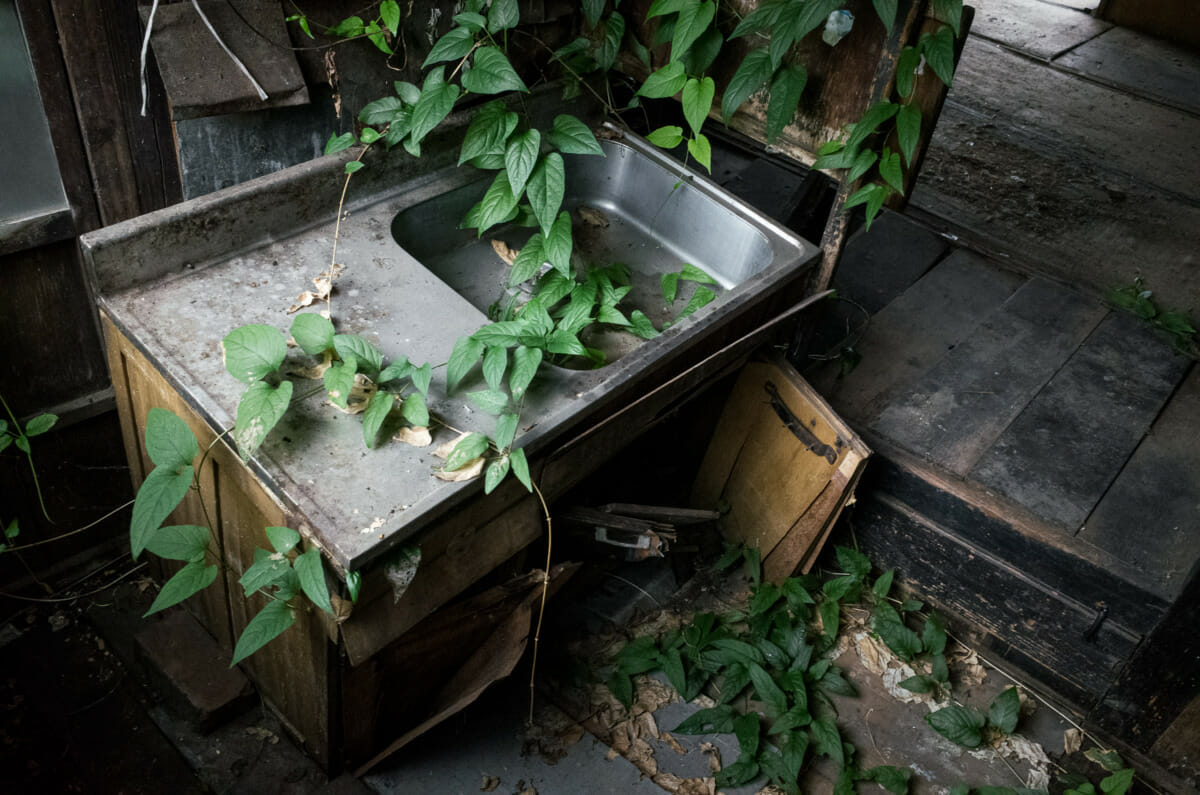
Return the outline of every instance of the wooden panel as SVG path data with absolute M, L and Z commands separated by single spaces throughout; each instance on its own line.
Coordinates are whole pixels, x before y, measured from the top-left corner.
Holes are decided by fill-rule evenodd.
M 157 69 L 152 60 L 148 63 L 147 74 L 150 97 L 147 117 L 140 116 L 141 100 L 139 71 L 132 66 L 140 61 L 141 29 L 135 4 L 114 0 L 51 0 L 67 70 L 87 153 L 102 224 L 107 225 L 177 202 L 180 196 L 178 168 Z
M 1194 780 L 1200 770 L 1200 698 L 1193 698 L 1191 702 L 1163 733 L 1150 749 L 1150 756 L 1170 770 L 1176 770 L 1182 775 L 1191 775 Z
M 149 408 L 156 407 L 167 409 L 181 417 L 196 436 L 203 450 L 213 441 L 214 434 L 111 322 L 105 317 L 103 322 L 124 441 L 134 483 L 136 489 L 154 467 L 144 448 L 144 429 Z M 167 524 L 191 524 L 210 527 L 218 547 L 224 542 L 220 526 L 212 527 L 209 518 L 215 521 L 218 515 L 218 496 L 216 488 L 220 468 L 211 456 L 200 474 L 203 499 L 194 491 L 189 492 L 181 504 L 167 519 Z M 218 578 L 217 582 L 184 603 L 226 651 L 233 649 L 228 614 L 227 586 L 225 578 Z M 168 578 L 182 567 L 182 562 L 162 560 L 145 552 L 161 579 Z
M 881 568 L 896 568 L 900 576 L 919 596 L 932 600 L 949 615 L 961 618 L 998 642 L 991 643 L 995 652 L 1047 683 L 1074 703 L 1087 707 L 1099 698 L 1136 646 L 1138 638 L 1109 621 L 1102 622 L 1090 640 L 1087 636 L 1096 618 L 1095 610 L 1049 587 L 1006 562 L 914 513 L 908 506 L 886 495 L 870 491 L 860 502 L 855 519 L 856 537 L 864 552 Z
M 1055 65 L 1069 69 L 1095 81 L 1121 88 L 1195 114 L 1200 114 L 1200 56 L 1194 49 L 1167 43 L 1159 39 L 1125 28 L 1114 28 L 1055 60 Z
M 1023 281 L 1021 277 L 995 268 L 979 257 L 964 250 L 957 250 L 874 316 L 854 349 L 863 357 L 853 371 L 840 380 L 833 381 L 834 367 L 825 377 L 815 379 L 816 385 L 829 400 L 834 409 L 848 419 L 867 420 L 877 415 L 888 402 L 906 390 L 961 342 L 970 337 L 983 322 L 1006 301 Z M 848 267 L 853 259 L 848 252 L 846 259 Z
M 959 344 L 914 384 L 911 393 L 885 407 L 871 426 L 872 430 L 923 457 L 960 475 L 965 474 L 1108 312 L 1105 307 L 1079 293 L 1039 278 L 1026 283 L 964 343 Z
M 1196 15 L 1194 0 L 1103 0 L 1097 13 L 1102 18 L 1120 26 L 1132 28 L 1159 37 L 1194 47 L 1200 47 L 1200 15 Z
M 1074 9 L 1066 8 L 1040 0 L 970 0 L 977 12 L 973 33 L 1040 59 L 1049 61 L 1111 28 L 1111 24 Z
M 949 242 L 895 212 L 883 211 L 875 220 L 870 229 L 860 229 L 848 241 L 833 283 L 840 296 L 849 298 L 874 315 L 903 293 L 939 262 L 949 249 Z
M 1166 600 L 1176 600 L 1187 581 L 1187 574 L 1200 555 L 1200 537 L 1196 524 L 1200 511 L 1200 446 L 1196 443 L 1200 433 L 1200 369 L 1195 367 L 1155 423 L 1149 436 L 1144 440 L 1088 519 L 1079 537 L 1128 562 L 1134 570 L 1133 581 Z
M 1189 367 L 1191 361 L 1175 353 L 1148 324 L 1128 312 L 1112 312 L 979 461 L 969 476 L 999 495 L 1016 501 L 1047 521 L 1073 534 L 1079 529 L 1131 455 Z

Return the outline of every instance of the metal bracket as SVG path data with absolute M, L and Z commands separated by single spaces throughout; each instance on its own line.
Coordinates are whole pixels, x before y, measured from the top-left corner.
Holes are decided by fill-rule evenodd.
M 838 456 L 837 449 L 820 441 L 791 410 L 783 400 L 775 384 L 768 380 L 763 386 L 769 396 L 772 407 L 782 422 L 805 447 L 809 451 L 825 459 L 831 464 L 836 464 Z

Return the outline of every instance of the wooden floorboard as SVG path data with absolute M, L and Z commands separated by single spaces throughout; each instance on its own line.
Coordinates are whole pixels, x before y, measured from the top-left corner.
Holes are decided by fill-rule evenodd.
M 876 433 L 948 471 L 964 476 L 1033 398 L 1102 319 L 1107 309 L 1085 295 L 1039 277 L 1025 283 L 965 341 L 957 345 L 915 383 L 910 392 L 887 405 L 869 427 Z
M 987 38 L 1037 58 L 1048 61 L 1111 28 L 1111 24 L 1095 18 L 1081 11 L 1035 0 L 969 0 L 969 4 L 977 9 L 970 34 Z
M 1185 374 L 1189 360 L 1174 353 L 1165 339 L 1143 321 L 1129 313 L 1112 311 L 1048 384 L 1006 430 L 970 473 L 970 477 L 995 493 L 1021 504 L 1039 517 L 1074 535 L 1127 461 Z
M 862 358 L 856 368 L 840 380 L 834 378 L 836 371 L 831 367 L 812 380 L 839 413 L 852 420 L 868 420 L 879 412 L 887 401 L 897 396 L 969 335 L 1016 290 L 1023 280 L 1020 276 L 998 269 L 979 257 L 961 249 L 954 252 L 873 317 L 856 348 Z
M 872 314 L 877 313 L 919 279 L 946 254 L 950 245 L 944 238 L 912 222 L 900 214 L 885 210 L 876 219 L 869 229 L 862 228 L 851 237 L 835 273 L 833 285 L 840 295 L 850 298 Z
M 1200 53 L 1126 28 L 1113 28 L 1090 40 L 1056 60 L 1057 65 L 1106 84 L 1123 87 L 1142 96 L 1154 99 L 1187 111 L 1200 114 Z
M 1200 391 L 1200 369 L 1194 368 L 1090 517 L 1079 536 L 1126 560 L 1143 573 L 1136 583 L 1167 600 L 1176 599 L 1190 569 L 1200 556 L 1200 534 L 1196 531 L 1200 513 Z

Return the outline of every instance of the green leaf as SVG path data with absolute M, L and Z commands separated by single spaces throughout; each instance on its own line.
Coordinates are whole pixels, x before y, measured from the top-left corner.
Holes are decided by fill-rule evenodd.
M 497 420 L 493 441 L 498 449 L 505 452 L 510 447 L 515 436 L 519 420 L 517 413 L 502 413 Z
M 754 49 L 746 55 L 730 82 L 722 98 L 721 109 L 724 122 L 728 124 L 734 113 L 743 103 L 764 86 L 774 71 L 771 65 L 766 49 Z
M 498 486 L 502 483 L 510 470 L 510 460 L 508 456 L 502 456 L 489 463 L 485 470 L 485 481 L 484 490 L 485 494 L 490 494 Z
M 825 600 L 818 607 L 818 612 L 822 622 L 822 635 L 830 644 L 836 638 L 837 634 L 840 615 L 840 608 L 838 602 L 830 600 Z
M 506 170 L 501 170 L 497 174 L 481 201 L 481 209 L 478 225 L 479 235 L 495 224 L 509 220 L 515 211 L 519 198 L 513 191 Z
M 503 100 L 492 100 L 484 105 L 472 118 L 460 148 L 459 165 L 483 155 L 504 154 L 507 140 L 515 130 L 519 121 L 517 114 L 509 111 Z
M 442 36 L 434 45 L 422 65 L 422 70 L 439 63 L 459 60 L 471 52 L 474 44 L 474 33 L 466 27 L 455 27 Z
M 15 444 L 17 448 L 27 455 L 31 454 L 30 445 L 27 437 L 22 435 L 15 439 Z M 11 439 L 12 437 L 5 436 L 4 439 Z
M 748 673 L 760 700 L 768 706 L 768 714 L 781 715 L 787 711 L 787 697 L 774 681 L 766 670 L 759 665 L 753 663 L 747 666 Z
M 378 390 L 372 397 L 363 415 L 363 428 L 364 442 L 368 448 L 373 448 L 382 424 L 389 414 L 395 403 L 395 396 L 391 393 L 384 390 Z
M 849 594 L 852 590 L 856 590 L 860 584 L 858 580 L 850 576 L 844 576 L 835 578 L 824 583 L 822 589 L 823 592 L 828 599 L 839 602 Z
M 1106 795 L 1124 795 L 1132 785 L 1135 772 L 1132 768 L 1127 768 L 1117 771 L 1100 781 L 1100 790 Z
M 851 697 L 856 697 L 858 692 L 855 686 L 843 677 L 841 673 L 835 668 L 832 668 L 825 673 L 817 683 L 817 686 L 829 693 L 842 696 Z
M 688 152 L 702 166 L 711 173 L 711 145 L 709 140 L 704 134 L 697 134 L 695 138 L 688 141 Z
M 539 158 L 541 136 L 537 130 L 530 130 L 525 133 L 514 137 L 508 143 L 505 155 L 505 163 L 509 181 L 513 194 L 517 196 L 521 195 L 530 176 Z
M 633 699 L 633 686 L 632 681 L 629 675 L 615 670 L 606 683 L 613 695 L 627 710 L 632 707 Z
M 324 574 L 322 557 L 320 552 L 315 546 L 297 557 L 293 566 L 299 578 L 300 584 L 303 591 L 313 604 L 326 613 L 333 614 Z
M 357 160 L 355 161 L 347 162 L 344 169 L 346 174 L 353 174 L 365 167 L 363 162 Z
M 860 121 L 855 124 L 852 132 L 847 140 L 846 147 L 852 150 L 857 149 L 868 137 L 876 132 L 883 123 L 889 120 L 898 113 L 900 106 L 885 100 L 877 103 L 866 111 Z
M 421 394 L 411 394 L 406 397 L 401 405 L 401 413 L 405 420 L 415 427 L 427 427 L 430 422 L 430 418 L 425 400 Z
M 877 161 L 878 157 L 875 152 L 868 150 L 862 150 L 855 158 L 850 168 L 847 179 L 852 182 L 857 180 L 867 173 L 870 169 Z
M 918 675 L 904 679 L 898 683 L 899 687 L 914 693 L 929 693 L 934 691 L 936 687 L 936 683 L 929 675 Z
M 407 81 L 395 81 L 393 85 L 396 93 L 404 103 L 410 105 L 414 104 L 419 100 L 421 91 L 419 87 Z
M 386 28 L 394 35 L 397 33 L 401 17 L 401 10 L 397 0 L 382 0 L 379 10 L 380 18 Z
M 520 400 L 536 373 L 542 361 L 543 353 L 541 349 L 522 346 L 517 347 L 513 352 L 513 361 L 512 368 L 509 374 L 509 387 L 515 399 Z
M 771 41 L 769 47 L 773 67 L 778 68 L 782 63 L 785 55 L 792 45 L 823 24 L 830 13 L 838 8 L 843 4 L 842 0 L 809 0 L 801 3 L 782 3 L 771 29 Z
M 546 258 L 556 270 L 564 276 L 570 278 L 570 259 L 573 247 L 572 228 L 569 213 L 562 211 L 552 225 L 544 240 L 544 251 Z
M 484 355 L 482 369 L 485 380 L 492 390 L 499 390 L 507 367 L 508 355 L 507 347 L 490 347 Z
M 554 119 L 553 128 L 550 134 L 550 141 L 560 152 L 574 154 L 597 155 L 603 156 L 603 151 L 592 132 L 582 121 L 572 115 L 562 114 Z
M 351 37 L 363 35 L 364 27 L 363 20 L 358 16 L 352 16 L 342 20 L 334 27 L 326 30 L 326 34 L 341 37 Z
M 582 0 L 582 6 L 587 23 L 589 28 L 595 28 L 598 24 L 605 5 L 605 0 Z
M 502 321 L 490 324 L 480 329 L 472 336 L 476 339 L 487 346 L 500 346 L 505 347 L 517 344 L 519 338 L 527 329 L 527 324 L 519 320 L 513 321 Z
M 888 570 L 878 578 L 875 581 L 872 587 L 872 592 L 876 598 L 881 600 L 886 599 L 891 590 L 895 574 L 895 570 Z
M 678 315 L 677 321 L 689 316 L 704 306 L 712 302 L 716 298 L 716 294 L 712 291 L 705 287 L 699 286 L 694 292 L 688 303 Z
M 777 72 L 771 82 L 766 127 L 767 142 L 773 142 L 790 123 L 795 115 L 799 101 L 807 80 L 807 73 L 803 65 L 788 65 Z
M 536 275 L 546 260 L 544 253 L 544 237 L 540 232 L 532 235 L 516 256 L 513 262 L 508 281 L 509 285 L 516 285 L 526 281 Z
M 1099 748 L 1090 748 L 1085 753 L 1085 757 L 1090 761 L 1100 766 L 1109 772 L 1116 772 L 1125 768 L 1125 762 L 1117 752 L 1113 750 L 1106 750 Z
M 212 584 L 215 580 L 220 568 L 215 565 L 207 565 L 197 562 L 189 562 L 169 579 L 165 583 L 143 618 L 179 603 Z
M 249 384 L 259 380 L 278 369 L 287 353 L 286 341 L 278 329 L 267 325 L 247 325 L 235 329 L 225 336 L 221 344 L 225 366 L 228 372 L 240 381 Z
M 646 135 L 648 142 L 663 149 L 672 149 L 679 145 L 683 139 L 682 135 L 683 131 L 681 127 L 674 125 L 668 125 L 657 128 Z
M 162 558 L 181 561 L 202 562 L 207 552 L 210 536 L 207 528 L 194 525 L 180 525 L 160 528 L 151 534 L 146 543 L 145 549 Z
M 619 53 L 621 43 L 624 37 L 626 27 L 624 18 L 614 10 L 604 22 L 604 34 L 598 47 L 593 51 L 593 55 L 600 68 L 606 71 L 612 68 Z
M 356 139 L 353 133 L 345 133 L 339 136 L 331 134 L 324 150 L 324 155 L 330 155 L 347 149 L 356 143 Z
M 949 672 L 944 654 L 938 653 L 933 656 L 931 664 L 931 674 L 934 680 L 945 685 L 949 680 Z
M 630 322 L 621 311 L 612 306 L 606 305 L 601 305 L 598 312 L 597 322 L 625 327 L 630 326 Z
M 473 432 L 464 437 L 457 443 L 448 456 L 444 467 L 446 471 L 453 471 L 461 468 L 468 463 L 484 454 L 488 448 L 488 438 L 481 433 Z
M 678 13 L 673 34 L 670 60 L 679 60 L 699 37 L 706 31 L 713 21 L 715 16 L 716 6 L 711 0 L 705 0 L 698 2 L 687 0 Z
M 476 12 L 466 11 L 455 15 L 452 20 L 456 25 L 470 29 L 473 33 L 477 33 L 483 30 L 487 26 L 487 21 L 484 16 Z
M 557 152 L 551 152 L 541 158 L 529 178 L 526 191 L 531 207 L 544 235 L 548 234 L 557 215 L 563 200 L 565 189 L 565 171 L 563 159 Z
M 736 762 L 715 773 L 715 784 L 717 788 L 728 787 L 737 787 L 752 781 L 759 773 L 759 764 L 753 756 L 742 754 Z
M 874 8 L 888 35 L 891 35 L 895 21 L 898 5 L 898 0 L 873 0 Z
M 171 411 L 162 408 L 154 407 L 148 410 L 145 433 L 145 443 L 148 454 L 156 466 L 175 469 L 191 463 L 199 453 L 199 446 L 195 436 L 185 422 Z M 36 435 L 30 434 L 27 427 L 25 435 Z
M 348 399 L 354 384 L 354 377 L 356 372 L 357 362 L 352 356 L 341 363 L 335 363 L 325 370 L 323 377 L 323 383 L 332 403 L 342 408 L 346 408 Z
M 898 143 L 906 164 L 911 168 L 915 151 L 920 138 L 921 126 L 921 116 L 920 109 L 914 104 L 902 105 L 896 116 L 896 123 Z
M 635 310 L 630 313 L 630 332 L 643 339 L 653 339 L 661 334 L 654 326 L 651 320 L 640 310 Z
M 903 192 L 904 187 L 903 180 L 903 173 L 901 163 L 901 156 L 899 152 L 888 152 L 885 147 L 886 157 L 881 159 L 879 165 L 879 172 L 881 177 L 898 192 Z
M 293 383 L 286 381 L 280 383 L 278 387 L 273 387 L 265 382 L 259 381 L 252 384 L 241 397 L 237 409 L 236 423 L 232 435 L 242 461 L 247 461 L 256 452 L 270 432 L 284 415 L 289 407 L 293 392 Z
M 916 70 L 921 66 L 921 53 L 919 47 L 907 46 L 901 50 L 897 63 L 897 70 L 895 79 L 897 91 L 901 98 L 908 98 L 912 93 L 915 86 Z
M 523 449 L 516 449 L 511 452 L 509 457 L 513 473 L 528 491 L 532 492 L 532 484 L 530 472 L 525 453 Z
M 724 704 L 710 708 L 701 709 L 691 715 L 674 728 L 671 732 L 686 735 L 716 733 L 729 733 L 733 731 L 734 717 L 732 707 Z
M 712 105 L 715 95 L 715 83 L 710 77 L 706 77 L 701 80 L 694 78 L 687 80 L 682 90 L 681 102 L 685 118 L 693 133 L 698 135 Z
M 288 527 L 270 526 L 265 528 L 265 533 L 274 550 L 281 555 L 285 555 L 298 545 L 301 539 L 300 534 L 295 530 Z
M 674 303 L 677 293 L 677 289 L 679 278 L 679 273 L 665 273 L 660 278 L 661 289 L 665 301 L 669 304 Z
M 517 0 L 492 0 L 487 19 L 488 32 L 495 33 L 515 27 L 519 23 L 520 14 Z
M 1016 729 L 1020 710 L 1020 699 L 1016 687 L 1008 687 L 995 698 L 990 704 L 987 718 L 988 724 L 1005 734 L 1010 734 Z
M 934 655 L 940 655 L 944 653 L 947 641 L 947 637 L 944 622 L 937 614 L 931 613 L 925 622 L 922 633 L 922 645 L 925 652 Z
M 192 483 L 194 474 L 191 465 L 177 469 L 159 466 L 149 474 L 137 492 L 132 513 L 130 530 L 131 550 L 132 557 L 136 560 L 154 532 L 185 497 Z
M 886 645 L 903 660 L 910 661 L 920 654 L 923 647 L 920 639 L 916 633 L 900 622 L 892 620 L 880 620 L 877 616 L 873 625 L 876 632 Z
M 708 72 L 721 50 L 724 43 L 724 38 L 721 32 L 715 27 L 710 27 L 696 40 L 683 57 L 683 62 L 687 73 L 694 75 L 702 75 Z
M 637 92 L 638 95 L 649 98 L 666 98 L 671 97 L 680 92 L 688 81 L 683 64 L 676 60 L 674 60 L 649 75 Z
M 365 32 L 366 37 L 381 51 L 389 55 L 394 54 L 388 45 L 382 28 L 374 20 L 367 25 Z
M 411 374 L 410 379 L 415 388 L 420 392 L 422 396 L 426 396 L 429 390 L 432 376 L 432 365 L 428 362 L 416 369 Z
M 413 364 L 408 361 L 407 357 L 401 356 L 398 360 L 394 361 L 381 371 L 378 378 L 378 383 L 382 384 L 409 376 L 414 370 Z
M 950 25 L 956 37 L 960 32 L 962 9 L 963 4 L 962 0 L 933 0 L 932 4 L 933 14 L 936 18 Z
M 378 131 L 377 131 L 371 127 L 365 127 L 361 133 L 361 141 L 365 144 L 370 144 L 375 142 L 381 137 Z
M 24 432 L 26 437 L 34 437 L 42 434 L 48 431 L 54 426 L 58 419 L 56 415 L 49 413 L 43 413 L 31 419 L 26 425 Z
M 985 717 L 975 709 L 956 705 L 952 705 L 926 715 L 926 719 L 937 732 L 956 744 L 970 748 L 978 747 L 982 741 L 981 731 L 985 723 Z
M 295 613 L 286 603 L 272 600 L 249 622 L 236 643 L 230 667 L 236 665 L 287 630 L 295 621 Z
M 508 409 L 508 395 L 500 390 L 495 389 L 491 390 L 471 392 L 468 396 L 472 403 L 485 412 L 492 415 L 497 415 Z
M 489 46 L 478 49 L 474 54 L 472 68 L 462 74 L 462 85 L 465 90 L 478 94 L 497 94 L 509 91 L 527 92 L 528 88 L 519 76 L 503 52 L 498 48 Z
M 860 582 L 869 574 L 871 567 L 869 557 L 852 548 L 838 545 L 835 550 L 839 566 L 848 574 Z
M 732 39 L 769 29 L 778 19 L 783 4 L 778 2 L 762 3 L 741 20 L 729 37 Z
M 820 718 L 813 721 L 809 728 L 815 752 L 828 757 L 840 766 L 844 765 L 845 760 L 841 737 L 834 721 L 828 718 Z
M 410 140 L 417 144 L 449 114 L 459 94 L 459 87 L 444 81 L 444 67 L 438 67 L 427 74 L 419 99 L 414 105 L 412 113 Z
M 311 355 L 320 355 L 326 350 L 333 346 L 335 333 L 333 324 L 330 320 L 317 313 L 303 313 L 296 316 L 293 321 L 290 331 L 291 335 L 304 352 Z
M 862 779 L 874 781 L 886 790 L 896 795 L 908 795 L 911 771 L 907 769 L 891 766 L 878 766 L 862 772 Z
M 586 349 L 574 334 L 564 330 L 557 329 L 547 337 L 547 350 L 551 353 L 563 355 L 586 355 Z
M 944 26 L 931 35 L 927 34 L 921 37 L 922 51 L 928 64 L 939 78 L 947 87 L 951 86 L 954 69 L 954 34 L 950 27 Z
M 367 102 L 359 113 L 359 120 L 364 124 L 389 124 L 396 114 L 404 109 L 404 102 L 398 96 L 386 96 L 373 102 Z M 372 143 L 366 140 L 366 129 L 362 133 L 362 143 Z M 377 139 L 380 134 L 372 130 Z
M 346 572 L 346 576 L 345 580 L 348 594 L 350 596 L 352 603 L 356 603 L 360 592 L 361 584 L 361 574 L 358 572 Z

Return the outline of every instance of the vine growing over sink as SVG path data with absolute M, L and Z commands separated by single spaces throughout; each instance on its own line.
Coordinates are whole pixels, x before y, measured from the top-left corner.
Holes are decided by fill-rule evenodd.
M 711 144 L 702 127 L 717 107 L 717 84 L 709 72 L 728 39 L 746 38 L 754 43 L 721 95 L 718 112 L 727 124 L 740 106 L 755 98 L 766 105 L 766 140 L 775 141 L 794 118 L 807 84 L 807 70 L 793 58 L 799 42 L 820 27 L 830 47 L 845 34 L 847 0 L 765 0 L 743 18 L 714 0 L 653 0 L 645 19 L 657 21 L 651 42 L 642 43 L 619 11 L 620 0 L 581 0 L 584 33 L 557 51 L 520 28 L 518 0 L 467 0 L 423 62 L 421 84 L 397 80 L 392 94 L 369 103 L 358 116 L 362 129 L 329 138 L 326 155 L 361 146 L 357 157 L 346 163 L 342 202 L 353 174 L 365 167 L 364 154 L 378 143 L 420 157 L 423 142 L 464 99 L 530 91 L 508 57 L 509 35 L 524 35 L 564 70 L 565 100 L 587 89 L 614 116 L 647 100 L 680 96 L 684 125 L 660 125 L 646 137 L 665 149 L 686 145 L 686 157 L 711 171 Z M 602 148 L 590 128 L 572 114 L 558 114 L 548 129 L 536 128 L 503 99 L 493 99 L 475 109 L 460 146 L 458 164 L 493 174 L 486 192 L 459 225 L 481 236 L 502 223 L 533 229 L 521 250 L 512 253 L 509 286 L 528 285 L 529 300 L 501 307 L 493 322 L 456 342 L 445 366 L 447 391 L 454 390 L 477 365 L 488 388 L 466 395 L 475 406 L 497 417 L 492 435 L 467 430 L 440 451 L 446 459 L 437 476 L 451 481 L 483 476 L 485 493 L 491 493 L 511 472 L 529 491 L 534 489 L 524 451 L 515 447 L 525 396 L 540 367 L 555 357 L 575 357 L 602 365 L 603 353 L 586 345 L 580 334 L 593 323 L 620 328 L 646 340 L 661 333 L 644 313 L 621 307 L 630 287 L 627 273 L 618 264 L 582 262 L 575 251 L 571 216 L 563 207 L 567 155 L 602 156 Z M 386 421 L 397 415 L 405 424 L 401 438 L 419 445 L 430 444 L 427 399 L 434 367 L 399 356 L 390 360 L 362 335 L 337 333 L 332 316 L 332 291 L 343 266 L 336 261 L 342 209 L 339 202 L 330 267 L 316 279 L 319 293 L 305 301 L 326 300 L 326 311 L 297 314 L 289 331 L 299 349 L 322 361 L 299 374 L 323 380 L 323 390 L 336 408 L 362 415 L 365 445 L 374 448 Z M 911 169 L 923 119 L 914 99 L 915 76 L 927 65 L 947 86 L 951 78 L 962 0 L 931 0 L 933 12 L 946 23 L 902 51 L 894 95 L 875 104 L 840 138 L 822 146 L 815 168 L 847 169 L 850 180 L 870 178 L 845 204 L 864 205 L 868 226 L 888 197 L 903 189 L 905 169 Z M 161 526 L 188 492 L 200 488 L 194 437 L 178 417 L 155 409 L 147 420 L 146 445 L 156 466 L 138 492 L 130 533 L 135 558 L 143 549 L 186 563 L 164 586 L 150 612 L 184 600 L 214 582 L 223 553 L 210 526 Z M 246 628 L 235 649 L 235 664 L 291 626 L 303 595 L 320 610 L 332 611 L 319 549 L 298 553 L 299 535 L 286 527 L 266 529 L 273 551 L 260 549 L 240 581 L 248 595 L 263 592 L 270 600 Z M 288 347 L 285 335 L 272 326 L 250 325 L 231 330 L 222 343 L 227 371 L 247 385 L 230 433 L 243 460 L 248 460 L 299 397 L 282 371 Z M 382 0 L 370 22 L 355 16 L 320 30 L 339 39 L 365 37 L 390 57 L 404 16 L 397 0 Z M 715 299 L 709 274 L 687 264 L 681 271 L 661 277 L 664 301 L 673 305 L 681 280 L 698 285 L 677 320 Z M 648 75 L 625 107 L 616 108 L 607 77 L 623 52 L 640 61 Z M 890 34 L 899 0 L 872 0 L 874 11 Z M 288 19 L 313 38 L 313 21 L 300 9 Z M 654 69 L 650 48 L 668 48 L 667 62 Z M 349 596 L 357 598 L 357 573 L 346 573 Z

